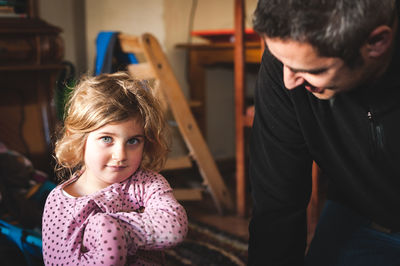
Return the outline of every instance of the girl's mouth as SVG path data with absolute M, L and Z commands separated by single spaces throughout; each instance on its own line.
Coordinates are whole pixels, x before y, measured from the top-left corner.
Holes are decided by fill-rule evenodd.
M 115 171 L 119 171 L 124 169 L 128 166 L 120 166 L 114 165 L 110 165 L 107 167 Z

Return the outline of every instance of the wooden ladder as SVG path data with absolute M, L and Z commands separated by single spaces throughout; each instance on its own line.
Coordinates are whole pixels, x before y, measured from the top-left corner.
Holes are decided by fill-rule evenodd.
M 174 120 L 178 127 L 179 132 L 189 152 L 188 156 L 176 158 L 169 158 L 164 169 L 183 168 L 191 167 L 192 160 L 196 162 L 203 181 L 203 188 L 181 189 L 174 189 L 174 194 L 178 200 L 188 200 L 201 199 L 201 195 L 204 190 L 209 192 L 219 213 L 222 214 L 226 211 L 232 211 L 234 208 L 232 200 L 209 149 L 205 141 L 193 116 L 188 103 L 161 47 L 156 38 L 150 34 L 147 33 L 140 36 L 135 36 L 123 34 L 119 34 L 119 41 L 123 52 L 128 53 L 134 53 L 140 63 L 136 64 L 131 64 L 127 66 L 128 72 L 135 78 L 147 80 L 155 80 L 154 85 L 155 93 L 160 100 L 165 111 L 170 110 Z

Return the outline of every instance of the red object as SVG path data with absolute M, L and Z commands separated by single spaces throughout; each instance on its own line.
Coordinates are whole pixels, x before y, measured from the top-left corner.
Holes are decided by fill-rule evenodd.
M 199 37 L 210 41 L 211 42 L 217 43 L 222 42 L 234 42 L 234 29 L 220 29 L 216 30 L 200 30 L 192 31 L 191 34 L 193 36 Z M 260 39 L 259 35 L 252 29 L 250 28 L 245 30 L 245 41 L 252 42 L 256 42 L 260 40 Z

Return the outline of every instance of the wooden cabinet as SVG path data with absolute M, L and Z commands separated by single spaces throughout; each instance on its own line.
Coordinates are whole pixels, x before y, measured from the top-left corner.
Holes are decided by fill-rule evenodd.
M 28 157 L 33 163 L 35 168 L 51 173 L 53 168 L 51 161 L 52 140 L 55 124 L 55 111 L 53 99 L 53 93 L 55 89 L 59 71 L 63 68 L 62 63 L 64 51 L 63 42 L 59 35 L 61 30 L 36 17 L 36 1 L 30 0 L 28 4 L 27 17 L 0 18 L 0 88 L 1 92 L 0 101 L 0 140 L 9 148 L 20 152 Z

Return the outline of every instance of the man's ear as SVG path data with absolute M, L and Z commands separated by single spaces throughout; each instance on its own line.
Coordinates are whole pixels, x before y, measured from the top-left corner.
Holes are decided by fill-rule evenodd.
M 374 29 L 370 34 L 367 40 L 366 44 L 366 48 L 367 56 L 372 58 L 376 58 L 382 56 L 391 47 L 393 40 L 393 29 L 386 25 L 381 25 Z

